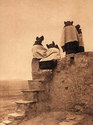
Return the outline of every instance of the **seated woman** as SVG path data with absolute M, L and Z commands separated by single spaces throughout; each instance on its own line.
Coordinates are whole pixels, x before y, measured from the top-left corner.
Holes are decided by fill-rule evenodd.
M 63 39 L 61 43 L 61 46 L 63 50 L 63 52 L 66 52 L 66 54 L 77 53 L 78 53 L 79 42 L 78 39 L 78 33 L 74 25 L 73 26 L 73 21 L 68 21 L 63 23 L 65 24 L 65 25 L 63 29 L 63 36 L 62 37 Z
M 39 60 L 45 57 L 46 57 L 46 53 L 47 49 L 43 47 L 45 46 L 42 45 L 42 41 L 44 40 L 44 36 L 40 36 L 42 37 L 36 37 L 36 40 L 34 44 L 32 49 L 33 57 L 34 58 L 39 59 Z
M 57 59 L 58 59 L 62 58 L 60 57 L 60 53 L 58 45 L 55 45 L 55 43 L 53 41 L 52 44 L 48 44 L 50 45 L 46 44 L 46 45 L 48 49 L 47 52 L 47 56 L 44 58 L 43 58 L 39 61 L 39 65 L 40 69 L 54 69 L 56 67 L 57 63 Z

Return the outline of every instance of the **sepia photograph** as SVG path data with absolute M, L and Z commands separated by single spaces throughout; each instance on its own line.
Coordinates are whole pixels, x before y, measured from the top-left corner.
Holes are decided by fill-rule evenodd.
M 93 0 L 0 0 L 0 125 L 93 125 L 93 11 Z

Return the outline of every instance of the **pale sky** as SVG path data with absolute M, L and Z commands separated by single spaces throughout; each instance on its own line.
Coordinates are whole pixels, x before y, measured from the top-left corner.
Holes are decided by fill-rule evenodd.
M 44 46 L 46 43 L 50 43 L 53 39 L 56 43 L 60 44 L 61 40 L 62 32 L 64 21 L 70 20 L 72 21 L 73 20 L 75 25 L 80 24 L 82 28 L 85 48 L 86 51 L 93 51 L 93 13 L 92 15 L 93 9 L 93 0 L 0 0 L 0 79 L 31 79 L 31 64 L 32 54 L 31 49 L 37 35 L 38 36 L 44 35 L 45 39 L 44 42 Z

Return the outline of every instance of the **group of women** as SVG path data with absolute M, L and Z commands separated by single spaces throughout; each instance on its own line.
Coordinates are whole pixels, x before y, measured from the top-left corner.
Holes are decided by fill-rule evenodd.
M 33 46 L 32 50 L 33 54 L 33 58 L 37 58 L 39 60 L 39 64 L 41 69 L 52 69 L 56 66 L 57 62 L 55 60 L 59 59 L 60 58 L 61 58 L 60 54 L 60 50 L 57 44 L 53 43 L 55 42 L 53 40 L 52 43 L 48 45 L 49 44 L 46 44 L 47 48 L 45 48 L 42 44 L 43 39 L 44 41 L 44 36 L 40 36 L 42 37 L 36 37 L 36 40 Z M 79 24 L 75 26 L 73 25 L 73 21 L 66 21 L 65 23 L 64 21 L 63 33 L 61 43 L 61 47 L 64 53 L 65 52 L 66 54 L 70 54 L 74 53 L 75 54 L 80 52 L 84 52 L 84 45 L 82 36 L 82 32 Z

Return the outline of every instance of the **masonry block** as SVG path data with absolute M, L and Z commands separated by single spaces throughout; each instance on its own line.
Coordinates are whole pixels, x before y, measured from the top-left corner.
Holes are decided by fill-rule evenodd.
M 51 80 L 52 80 L 52 70 L 42 70 L 38 72 L 33 72 L 32 75 L 33 80 L 39 80 L 37 81 L 47 82 Z
M 42 96 L 40 96 L 44 94 L 44 90 L 37 90 L 33 89 L 35 90 L 25 90 L 21 91 L 23 92 L 23 99 L 28 101 L 32 100 L 38 102 L 36 101 L 40 101 Z
M 38 59 L 34 59 L 33 57 L 32 62 L 32 79 L 35 80 L 46 82 L 51 80 L 52 78 L 52 70 L 41 70 L 39 67 L 39 60 Z
M 18 113 L 25 113 L 29 110 L 30 111 L 34 111 L 35 109 L 35 105 L 36 101 L 28 101 L 20 100 L 16 102 L 17 106 L 16 111 Z
M 37 95 L 38 91 L 25 90 L 21 92 L 23 92 L 23 100 L 29 101 L 34 100 L 32 101 L 37 101 Z
M 39 64 L 39 60 L 35 58 L 33 58 L 32 61 L 31 65 L 32 69 L 32 75 L 33 73 L 34 72 L 39 72 L 40 71 Z
M 19 113 L 15 112 L 15 113 L 8 114 L 8 119 L 11 121 L 18 120 L 22 120 L 24 118 L 24 114 L 23 113 Z

